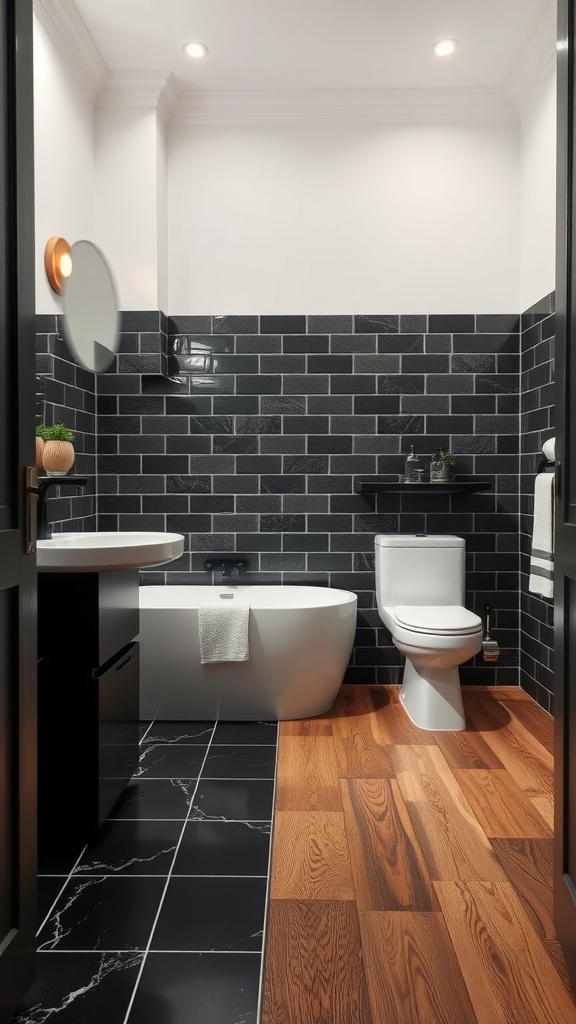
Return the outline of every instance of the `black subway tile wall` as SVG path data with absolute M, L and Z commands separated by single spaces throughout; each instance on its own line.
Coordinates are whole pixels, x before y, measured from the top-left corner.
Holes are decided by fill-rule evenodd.
M 235 554 L 249 560 L 247 581 L 329 585 L 358 593 L 359 627 L 347 680 L 353 682 L 398 682 L 400 658 L 375 609 L 374 535 L 379 532 L 454 532 L 467 539 L 468 606 L 478 610 L 491 603 L 503 655 L 498 668 L 478 660 L 461 671 L 465 684 L 518 683 L 518 545 L 519 317 L 465 314 L 452 316 L 177 316 L 167 321 L 161 313 L 124 313 L 121 346 L 113 367 L 97 382 L 99 529 L 168 529 L 186 534 L 186 551 L 176 564 L 142 574 L 144 583 L 211 584 L 202 564 L 209 553 Z M 397 480 L 411 444 L 425 465 L 439 444 L 454 451 L 459 475 L 477 474 L 490 481 L 489 492 L 465 494 L 355 494 L 355 476 L 378 474 Z
M 521 427 L 520 536 L 521 553 L 520 594 L 521 614 L 520 631 L 520 683 L 540 705 L 552 713 L 554 692 L 552 659 L 553 653 L 553 601 L 529 592 L 528 588 L 534 501 L 534 479 L 542 456 L 542 443 L 554 434 L 554 295 L 550 294 L 521 315 Z
M 36 320 L 36 422 L 50 426 L 61 422 L 75 434 L 74 447 L 77 456 L 71 473 L 88 477 L 88 486 L 78 497 L 68 489 L 48 499 L 49 517 L 56 533 L 64 528 L 68 532 L 96 530 L 96 424 L 95 374 L 75 364 L 60 330 L 59 318 L 55 315 L 37 315 Z

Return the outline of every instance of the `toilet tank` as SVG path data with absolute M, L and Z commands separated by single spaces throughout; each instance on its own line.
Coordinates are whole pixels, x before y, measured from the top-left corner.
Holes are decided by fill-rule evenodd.
M 375 563 L 376 591 L 378 608 L 400 605 L 463 605 L 465 596 L 465 541 L 458 536 L 385 534 L 375 536 Z

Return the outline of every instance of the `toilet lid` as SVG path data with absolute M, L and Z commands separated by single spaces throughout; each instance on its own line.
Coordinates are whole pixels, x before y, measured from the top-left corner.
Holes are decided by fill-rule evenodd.
M 476 632 L 481 626 L 481 620 L 479 616 L 461 606 L 396 606 L 395 611 L 396 618 L 399 623 L 412 630 L 433 633 L 455 635 Z

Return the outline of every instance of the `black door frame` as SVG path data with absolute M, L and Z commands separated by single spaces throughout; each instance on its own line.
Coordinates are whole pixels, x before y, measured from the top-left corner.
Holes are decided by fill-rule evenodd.
M 33 77 L 33 33 L 32 0 L 0 0 L 3 46 L 0 55 L 0 100 L 2 107 L 0 226 L 0 303 L 2 310 L 0 348 L 4 348 L 8 382 L 7 401 L 11 437 L 0 437 L 0 456 L 8 468 L 9 478 L 0 531 L 0 589 L 12 611 L 9 630 L 3 635 L 5 659 L 0 666 L 1 682 L 8 696 L 9 719 L 4 733 L 10 740 L 1 765 L 9 784 L 4 787 L 10 818 L 11 860 L 4 866 L 0 884 L 11 885 L 10 922 L 0 941 L 0 1024 L 6 1022 L 33 980 L 35 971 L 36 879 L 36 568 L 34 555 L 26 553 L 27 500 L 26 466 L 34 466 L 35 296 Z

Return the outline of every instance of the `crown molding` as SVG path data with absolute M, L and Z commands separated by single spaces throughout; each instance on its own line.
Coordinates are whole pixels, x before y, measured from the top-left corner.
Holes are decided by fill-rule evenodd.
M 109 72 L 73 0 L 34 0 L 33 6 L 34 12 L 61 54 L 79 84 L 93 102 Z
M 294 123 L 413 122 L 506 121 L 518 119 L 515 108 L 507 94 L 501 89 L 319 90 L 246 90 L 197 92 L 185 88 L 180 93 L 172 114 L 171 123 Z
M 127 71 L 111 73 L 103 84 L 97 96 L 96 105 L 100 108 L 140 107 L 147 108 L 157 108 L 165 121 L 169 121 L 170 115 L 178 96 L 178 84 L 174 76 L 169 71 L 152 72 Z
M 523 52 L 505 85 L 505 90 L 517 110 L 523 105 L 532 90 L 551 68 L 556 59 L 556 44 L 557 36 L 556 7 L 554 3 L 548 10 L 529 39 Z

